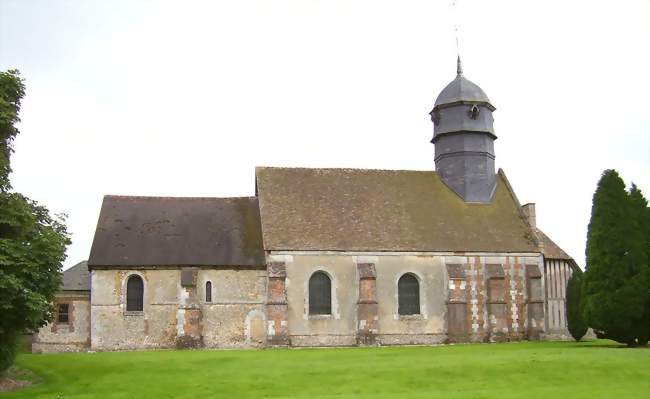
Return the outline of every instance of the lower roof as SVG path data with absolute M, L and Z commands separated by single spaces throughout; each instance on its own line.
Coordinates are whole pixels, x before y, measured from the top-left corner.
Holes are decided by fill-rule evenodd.
M 90 276 L 88 268 L 88 261 L 82 261 L 62 272 L 62 282 L 61 291 L 90 291 Z
M 539 229 L 537 229 L 537 233 L 540 240 L 540 245 L 543 254 L 545 258 L 550 259 L 569 260 L 573 260 L 571 256 L 570 256 L 563 250 L 543 232 Z
M 263 266 L 265 262 L 260 225 L 258 200 L 251 197 L 222 198 L 154 197 L 105 196 L 102 207 L 88 262 L 89 267 L 98 266 L 214 266 Z

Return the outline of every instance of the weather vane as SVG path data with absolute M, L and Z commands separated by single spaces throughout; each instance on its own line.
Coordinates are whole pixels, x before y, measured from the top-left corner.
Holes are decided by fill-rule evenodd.
M 458 15 L 456 10 L 457 0 L 452 0 L 452 11 L 454 22 L 455 40 L 456 44 L 457 56 L 457 74 L 461 76 L 463 72 L 462 67 L 460 55 L 459 35 L 458 22 Z

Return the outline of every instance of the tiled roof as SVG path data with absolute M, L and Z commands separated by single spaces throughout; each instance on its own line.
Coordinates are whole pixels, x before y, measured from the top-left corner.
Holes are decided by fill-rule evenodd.
M 66 291 L 90 291 L 90 277 L 88 269 L 88 261 L 82 261 L 63 272 L 61 290 Z
M 536 242 L 502 171 L 498 173 L 496 190 L 492 202 L 487 204 L 467 203 L 445 185 L 435 171 L 277 168 L 261 167 L 255 170 L 265 250 L 393 251 L 532 252 L 539 252 Z
M 105 196 L 103 203 L 88 263 L 91 266 L 171 266 L 204 265 L 259 266 L 265 264 L 260 227 L 258 202 L 256 198 L 245 197 L 235 198 L 197 198 Z
M 541 242 L 540 242 L 543 254 L 545 258 L 550 259 L 557 259 L 572 260 L 572 257 L 570 256 L 564 251 L 544 233 L 541 230 L 537 229 L 538 236 Z

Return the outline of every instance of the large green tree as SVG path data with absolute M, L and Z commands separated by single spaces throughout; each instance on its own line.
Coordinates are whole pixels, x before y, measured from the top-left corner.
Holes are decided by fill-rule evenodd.
M 568 329 L 572 337 L 578 342 L 587 332 L 588 328 L 582 316 L 580 302 L 581 304 L 582 297 L 581 290 L 583 273 L 577 269 L 572 275 L 568 282 L 566 290 L 566 304 Z
M 19 120 L 20 103 L 25 91 L 24 83 L 16 69 L 0 73 L 0 316 L 0 373 L 4 372 L 12 362 L 15 354 L 16 340 L 23 331 L 39 328 L 52 318 L 54 293 L 59 289 L 61 265 L 65 257 L 65 250 L 70 241 L 65 224 L 64 216 L 51 216 L 48 210 L 34 201 L 12 190 L 9 177 L 11 171 L 10 162 L 13 140 L 19 132 L 16 125 Z
M 646 321 L 649 283 L 648 278 L 648 260 L 645 239 L 634 201 L 625 189 L 625 184 L 615 170 L 605 170 L 602 175 L 593 198 L 591 219 L 589 224 L 586 250 L 587 260 L 587 268 L 584 277 L 582 293 L 582 313 L 588 325 L 596 330 L 599 335 L 633 346 L 647 344 L 647 326 Z

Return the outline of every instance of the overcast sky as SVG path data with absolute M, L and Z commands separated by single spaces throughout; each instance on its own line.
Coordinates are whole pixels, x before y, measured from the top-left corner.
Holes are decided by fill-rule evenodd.
M 276 1 L 50 1 L 0 0 L 0 69 L 19 68 L 28 86 L 21 114 L 20 135 L 15 141 L 13 188 L 46 205 L 53 212 L 67 212 L 72 241 L 65 267 L 87 259 L 104 194 L 171 196 L 246 196 L 254 194 L 254 166 L 340 167 L 433 170 L 434 166 L 430 112 L 438 93 L 455 77 L 454 21 L 458 21 L 465 76 L 483 88 L 495 106 L 496 164 L 504 169 L 521 203 L 537 202 L 538 225 L 584 268 L 584 248 L 593 192 L 604 168 L 616 168 L 628 184 L 632 180 L 650 197 L 649 1 L 505 1 L 459 0 L 454 12 L 450 1 Z

